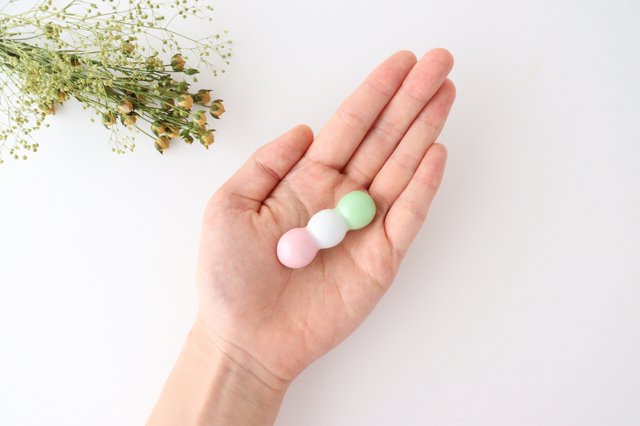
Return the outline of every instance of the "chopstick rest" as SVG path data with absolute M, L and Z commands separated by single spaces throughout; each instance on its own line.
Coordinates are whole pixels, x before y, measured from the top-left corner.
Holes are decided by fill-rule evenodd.
M 315 257 L 318 251 L 336 246 L 344 239 L 347 231 L 361 229 L 368 225 L 375 217 L 376 207 L 374 201 L 366 191 L 352 191 L 342 197 L 335 208 L 320 210 L 311 217 L 306 227 L 291 229 L 281 236 L 277 245 L 277 257 L 284 266 L 295 269 L 307 266 Z

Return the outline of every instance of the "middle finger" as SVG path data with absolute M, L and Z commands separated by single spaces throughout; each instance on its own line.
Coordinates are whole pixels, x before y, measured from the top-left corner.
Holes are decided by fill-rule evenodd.
M 428 51 L 406 77 L 400 88 L 378 119 L 342 171 L 363 186 L 368 187 L 402 138 L 411 124 L 419 113 L 445 80 L 453 65 L 453 58 L 447 50 L 438 48 Z

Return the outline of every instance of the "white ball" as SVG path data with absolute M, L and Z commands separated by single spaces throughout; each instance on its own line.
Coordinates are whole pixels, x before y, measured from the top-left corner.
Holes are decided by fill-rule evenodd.
M 339 213 L 333 209 L 326 209 L 320 211 L 313 215 L 308 224 L 307 229 L 311 234 L 319 248 L 323 249 L 335 246 L 343 240 L 348 229 L 347 225 Z

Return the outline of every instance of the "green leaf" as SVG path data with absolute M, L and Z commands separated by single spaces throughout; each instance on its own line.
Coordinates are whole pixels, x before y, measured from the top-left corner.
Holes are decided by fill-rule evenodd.
M 185 69 L 184 72 L 185 74 L 190 75 L 198 74 L 199 72 L 199 70 L 192 68 L 187 68 L 189 69 Z

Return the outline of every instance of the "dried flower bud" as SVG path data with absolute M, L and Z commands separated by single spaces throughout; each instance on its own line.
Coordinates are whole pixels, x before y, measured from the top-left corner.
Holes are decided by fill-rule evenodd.
M 183 136 L 183 140 L 188 144 L 192 144 L 194 140 L 192 136 L 187 134 L 188 135 Z
M 125 126 L 129 127 L 135 125 L 137 121 L 137 114 L 134 112 L 128 115 L 124 115 L 122 118 L 122 122 Z
M 149 56 L 146 61 L 146 66 L 147 70 L 153 71 L 161 69 L 163 64 L 161 60 L 155 55 L 151 56 Z
M 157 121 L 152 123 L 151 128 L 152 132 L 157 136 L 161 136 L 166 135 L 167 131 L 167 128 L 165 124 Z
M 173 70 L 178 72 L 179 71 L 183 71 L 185 67 L 186 62 L 182 55 L 178 53 L 178 54 L 173 55 L 172 59 L 171 60 L 171 65 Z
M 102 115 L 102 124 L 108 127 L 116 123 L 116 117 L 114 113 L 112 112 L 107 112 Z
M 135 45 L 132 41 L 128 40 L 129 41 L 124 41 L 121 45 L 121 50 L 124 54 L 128 55 L 132 54 L 135 50 L 136 46 Z
M 57 102 L 62 103 L 69 99 L 69 95 L 65 92 L 63 91 L 59 91 L 57 94 Z
M 195 95 L 194 100 L 197 104 L 204 106 L 205 106 L 211 101 L 210 90 L 199 90 L 197 94 Z
M 177 138 L 179 135 L 179 129 L 176 127 L 172 125 L 168 125 L 167 128 L 167 132 L 165 136 L 169 137 L 170 138 Z
M 54 39 L 54 40 L 59 38 L 61 30 L 59 25 L 49 23 L 44 26 L 44 33 L 46 38 L 50 39 Z
M 208 130 L 203 133 L 200 137 L 200 141 L 203 145 L 207 147 L 212 144 L 214 143 L 214 136 L 212 131 Z
M 162 153 L 169 147 L 169 143 L 170 141 L 168 137 L 164 136 L 161 136 L 155 140 L 154 145 L 156 149 L 157 150 L 161 153 Z
M 163 109 L 168 110 L 172 109 L 175 105 L 175 100 L 170 98 L 163 101 L 162 105 Z
M 53 103 L 48 103 L 46 104 L 42 104 L 40 107 L 41 110 L 44 114 L 49 115 L 55 114 L 55 107 Z
M 188 91 L 189 87 L 189 83 L 183 81 L 176 84 L 175 89 L 178 93 L 184 94 Z
M 204 130 L 205 125 L 206 127 L 207 120 L 205 112 L 201 110 L 197 111 L 193 114 L 193 122 L 197 125 L 202 129 Z
M 125 54 L 125 55 L 129 55 L 133 53 L 135 49 L 135 44 L 129 41 L 126 41 L 121 44 L 121 52 Z
M 129 99 L 124 99 L 120 104 L 118 107 L 118 111 L 123 114 L 128 114 L 132 112 L 133 110 L 133 104 L 131 100 Z
M 146 99 L 145 95 L 140 91 L 125 91 L 126 98 L 127 98 L 133 102 L 133 104 L 134 110 L 138 105 L 139 104 L 144 104 L 144 103 Z M 143 90 L 145 89 L 140 89 Z
M 193 99 L 190 95 L 186 94 L 182 95 L 181 95 L 179 99 L 178 106 L 188 110 L 192 108 L 193 103 Z
M 225 107 L 224 109 L 223 101 L 219 99 L 217 99 L 212 102 L 210 106 L 210 115 L 218 120 L 225 111 Z
M 78 66 L 82 63 L 77 55 L 70 55 L 68 58 L 68 62 L 73 66 Z

